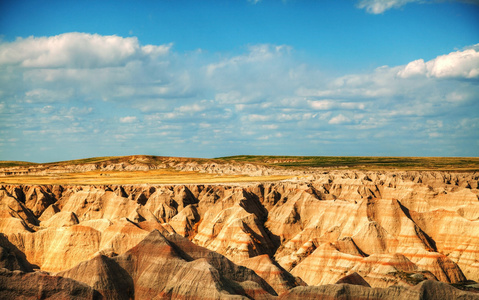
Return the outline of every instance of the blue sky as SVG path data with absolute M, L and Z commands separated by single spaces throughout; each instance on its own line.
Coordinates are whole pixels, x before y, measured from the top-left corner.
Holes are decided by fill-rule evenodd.
M 347 0 L 293 0 L 225 1 L 0 1 L 0 160 L 22 160 L 42 162 L 106 155 L 150 154 L 170 156 L 215 157 L 240 154 L 298 155 L 458 156 L 479 156 L 479 1 Z

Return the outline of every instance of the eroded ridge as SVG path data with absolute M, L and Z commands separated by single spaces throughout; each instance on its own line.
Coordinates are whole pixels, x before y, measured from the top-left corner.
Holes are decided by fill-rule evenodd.
M 0 185 L 0 228 L 1 266 L 9 270 L 19 270 L 26 273 L 15 273 L 18 280 L 45 280 L 46 287 L 63 284 L 82 291 L 86 297 L 104 297 L 117 300 L 122 295 L 139 299 L 154 297 L 173 298 L 183 297 L 216 298 L 239 296 L 248 298 L 303 297 L 334 294 L 338 286 L 357 282 L 361 287 L 342 288 L 349 294 L 368 298 L 375 294 L 385 298 L 404 297 L 420 297 L 425 290 L 443 290 L 473 298 L 477 296 L 440 283 L 468 283 L 470 291 L 474 290 L 474 281 L 479 281 L 479 174 L 472 172 L 396 172 L 322 171 L 289 181 L 239 184 L 138 185 Z M 13 276 L 4 269 L 0 283 L 6 285 Z M 56 282 L 45 277 L 55 275 L 74 281 Z M 390 289 L 393 284 L 405 287 Z

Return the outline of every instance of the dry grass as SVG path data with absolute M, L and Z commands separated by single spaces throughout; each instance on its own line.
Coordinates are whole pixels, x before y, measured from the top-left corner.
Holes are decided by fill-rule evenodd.
M 37 165 L 36 163 L 21 161 L 0 161 L 0 168 L 17 167 L 28 167 Z
M 203 183 L 207 184 L 224 183 L 234 183 L 257 182 L 275 181 L 288 179 L 293 176 L 258 176 L 236 175 L 219 175 L 206 173 L 178 171 L 169 169 L 159 169 L 161 170 L 139 171 L 94 171 L 79 173 L 69 173 L 51 174 L 43 176 L 39 175 L 33 175 L 11 176 L 0 177 L 0 184 L 27 184 L 50 185 L 63 185 L 67 184 L 78 185 L 125 184 L 184 184 Z
M 248 156 L 235 156 L 219 158 L 217 159 L 226 162 L 244 162 L 274 166 L 279 166 L 289 168 L 303 168 L 312 167 L 317 168 L 340 169 L 349 168 L 347 169 L 370 170 L 416 170 L 445 171 L 479 171 L 479 157 L 363 157 L 345 156 L 341 157 L 327 156 L 256 156 L 250 155 Z

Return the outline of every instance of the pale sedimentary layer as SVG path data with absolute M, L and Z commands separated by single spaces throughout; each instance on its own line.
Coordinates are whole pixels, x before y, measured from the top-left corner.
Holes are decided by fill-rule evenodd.
M 479 173 L 421 172 L 374 172 L 332 171 L 313 174 L 304 180 L 236 185 L 93 185 L 88 186 L 0 185 L 0 267 L 6 268 L 2 276 L 22 280 L 47 280 L 46 286 L 60 284 L 75 285 L 77 281 L 93 290 L 110 299 L 118 299 L 125 295 L 139 299 L 160 296 L 164 298 L 193 297 L 213 298 L 236 297 L 263 298 L 288 295 L 292 298 L 313 295 L 325 297 L 344 284 L 360 282 L 361 287 L 341 287 L 349 293 L 369 299 L 375 295 L 420 297 L 423 290 L 443 289 L 444 285 L 429 282 L 459 283 L 479 280 Z M 31 273 L 35 268 L 73 280 L 65 283 L 44 278 L 44 273 Z M 96 297 L 94 292 L 84 289 L 86 297 Z M 338 284 L 332 285 L 348 275 L 353 275 Z M 393 285 L 405 286 L 400 289 L 389 288 Z

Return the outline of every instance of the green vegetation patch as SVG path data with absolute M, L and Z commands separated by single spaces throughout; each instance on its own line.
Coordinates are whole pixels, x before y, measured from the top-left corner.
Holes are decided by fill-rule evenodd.
M 70 165 L 95 164 L 140 163 L 140 164 L 155 165 L 162 164 L 170 160 L 181 162 L 214 163 L 222 164 L 233 163 L 247 163 L 288 168 L 317 168 L 340 169 L 377 170 L 389 170 L 393 169 L 406 170 L 470 171 L 479 171 L 479 157 L 381 157 L 347 156 L 267 156 L 243 155 L 215 158 L 216 159 L 167 157 L 143 155 L 135 155 L 131 156 L 118 156 L 98 157 L 56 162 L 41 164 L 28 162 L 14 161 L 0 161 L 0 168 L 5 167 L 33 167 L 41 165 L 43 167 L 58 167 Z
M 0 161 L 0 168 L 12 167 L 23 166 L 30 166 L 37 165 L 36 163 L 20 161 Z
M 107 162 L 111 162 L 117 160 L 122 157 L 108 156 L 106 157 L 96 157 L 90 158 L 80 159 L 65 161 L 54 162 L 50 163 L 46 163 L 45 165 L 77 165 L 94 163 Z

